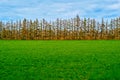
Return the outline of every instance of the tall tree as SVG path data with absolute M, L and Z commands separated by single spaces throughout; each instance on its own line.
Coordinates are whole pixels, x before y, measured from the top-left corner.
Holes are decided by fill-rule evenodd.
M 2 39 L 2 32 L 3 28 L 2 21 L 0 21 L 0 39 Z

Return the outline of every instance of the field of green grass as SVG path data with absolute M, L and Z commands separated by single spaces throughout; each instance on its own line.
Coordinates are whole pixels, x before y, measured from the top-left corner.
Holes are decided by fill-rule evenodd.
M 0 80 L 104 80 L 119 80 L 120 78 L 120 41 L 115 40 L 103 41 L 105 40 L 81 41 L 74 40 L 68 41 L 67 40 L 61 41 L 20 41 L 10 40 L 12 41 L 6 40 L 0 40 Z

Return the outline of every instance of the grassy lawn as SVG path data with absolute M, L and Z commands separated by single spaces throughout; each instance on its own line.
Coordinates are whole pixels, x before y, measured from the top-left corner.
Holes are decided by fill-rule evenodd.
M 6 40 L 1 40 L 0 43 L 0 80 L 103 80 L 101 79 L 108 80 L 119 80 L 120 78 L 120 41 L 114 40 L 106 41 L 102 40 L 90 41 L 76 41 L 78 40 L 72 41 L 66 41 L 68 40 L 62 41 L 20 41 L 10 40 L 12 41 Z

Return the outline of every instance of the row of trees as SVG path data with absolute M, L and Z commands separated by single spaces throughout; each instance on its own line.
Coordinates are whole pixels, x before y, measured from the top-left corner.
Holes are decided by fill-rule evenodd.
M 115 39 L 120 40 L 120 17 L 115 19 L 111 19 L 110 21 L 104 21 L 104 19 L 103 18 L 101 22 L 98 22 L 94 19 L 89 19 L 91 18 L 85 19 L 87 18 L 81 19 L 80 19 L 78 15 L 74 18 L 73 18 L 65 20 L 60 19 L 56 19 L 56 21 L 51 21 L 49 22 L 44 19 L 43 19 L 39 21 L 38 19 L 34 20 L 35 21 L 25 19 L 21 21 L 21 20 L 15 22 L 9 21 L 5 23 L 1 21 L 0 24 L 0 39 L 17 40 L 100 40 L 100 39 L 104 40 Z

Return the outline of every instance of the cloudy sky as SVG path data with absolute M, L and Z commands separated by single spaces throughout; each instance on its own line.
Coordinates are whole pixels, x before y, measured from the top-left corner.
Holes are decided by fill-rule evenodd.
M 57 18 L 61 18 L 65 19 L 74 17 L 78 14 L 82 19 L 84 17 L 89 18 L 87 17 L 99 19 L 104 18 L 110 19 L 111 18 L 120 17 L 120 0 L 0 0 L 0 20 L 6 21 L 9 20 L 16 20 L 25 18 L 30 19 L 36 19 L 36 18 L 40 19 L 44 18 L 48 20 L 55 20 Z

